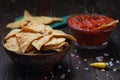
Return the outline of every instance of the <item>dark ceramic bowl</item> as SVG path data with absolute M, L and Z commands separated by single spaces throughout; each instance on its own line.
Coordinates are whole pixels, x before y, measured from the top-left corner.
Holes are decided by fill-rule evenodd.
M 35 71 L 40 72 L 51 70 L 56 66 L 54 65 L 56 65 L 63 59 L 69 50 L 70 48 L 70 46 L 68 47 L 66 47 L 63 51 L 59 52 L 55 52 L 43 53 L 29 54 L 23 54 L 15 52 L 14 52 L 8 50 L 4 47 L 3 47 L 6 52 L 11 59 L 18 65 L 24 69 L 28 71 L 30 71 L 37 72 Z M 70 42 L 70 45 L 71 45 L 72 42 Z M 4 43 L 3 41 L 2 45 Z

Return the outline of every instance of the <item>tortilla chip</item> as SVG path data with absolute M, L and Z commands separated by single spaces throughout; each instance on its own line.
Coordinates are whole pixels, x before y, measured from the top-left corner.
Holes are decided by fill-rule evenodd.
M 22 33 L 17 33 L 16 35 L 19 47 L 20 47 L 20 49 L 22 52 L 23 54 L 27 49 L 29 45 L 30 45 L 32 41 L 40 37 L 42 37 L 42 35 L 38 33 L 32 33 L 24 32 L 20 32 Z
M 52 32 L 53 36 L 64 37 L 74 41 L 76 41 L 76 39 L 72 36 L 63 32 L 64 31 L 59 30 L 55 30 Z
M 49 35 L 45 36 L 36 40 L 33 41 L 32 44 L 37 50 L 40 50 L 43 45 L 47 42 L 49 41 L 52 36 L 53 35 Z
M 63 20 L 61 18 L 53 17 L 41 16 L 38 17 L 34 17 L 34 20 L 37 22 L 44 24 L 50 24 L 54 22 L 61 21 Z
M 10 51 L 19 52 L 20 52 L 20 51 L 17 41 L 16 37 L 12 37 L 8 39 L 7 38 L 5 45 L 4 43 L 4 47 Z
M 32 16 L 26 9 L 24 12 L 24 17 L 27 17 Z
M 54 38 L 50 38 L 52 39 L 43 45 L 46 46 L 50 46 L 55 45 L 53 46 L 60 44 L 66 40 L 65 38 L 59 38 L 61 37 L 56 38 L 58 37 L 52 37 Z
M 69 45 L 69 43 L 68 42 L 64 42 L 62 43 L 57 45 L 45 46 L 44 45 L 43 50 L 56 50 L 57 51 L 65 46 L 66 47 L 70 46 Z
M 46 25 L 44 25 L 40 23 L 38 24 L 39 23 L 34 23 L 32 22 L 27 25 L 27 26 L 36 32 L 45 33 Z
M 21 30 L 22 29 L 14 29 L 10 31 L 5 38 L 5 40 L 11 38 L 9 37 L 15 36 L 15 34 L 19 33 Z
M 28 22 L 25 20 L 18 20 L 20 21 L 13 22 L 8 24 L 7 27 L 8 28 L 18 28 L 27 24 Z
M 21 27 L 23 32 L 31 32 L 35 33 L 37 32 L 32 29 L 26 26 L 23 26 Z

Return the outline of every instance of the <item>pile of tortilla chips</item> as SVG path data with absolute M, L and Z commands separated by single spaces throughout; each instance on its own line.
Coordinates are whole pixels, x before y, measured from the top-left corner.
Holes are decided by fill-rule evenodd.
M 72 36 L 63 32 L 64 31 L 58 30 L 54 30 L 49 26 L 45 24 L 49 24 L 55 21 L 59 21 L 62 19 L 58 18 L 54 18 L 56 17 L 51 18 L 47 17 L 35 17 L 31 16 L 28 12 L 25 11 L 24 18 L 22 20 L 11 23 L 10 23 L 6 26 L 9 28 L 15 28 L 13 29 L 6 35 L 5 40 L 4 47 L 8 50 L 16 52 L 19 52 L 25 54 L 33 54 L 38 51 L 61 51 L 66 47 L 70 46 L 67 40 L 71 40 L 76 41 L 76 39 Z

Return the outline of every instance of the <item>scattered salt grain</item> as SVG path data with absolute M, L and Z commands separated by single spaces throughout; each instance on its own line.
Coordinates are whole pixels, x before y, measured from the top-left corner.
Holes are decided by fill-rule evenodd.
M 67 72 L 70 72 L 72 70 L 68 69 Z
M 107 64 L 109 64 L 109 66 L 113 66 L 113 62 L 111 61 Z
M 87 61 L 87 59 L 84 59 L 84 61 Z
M 78 61 L 79 64 L 82 62 Z
M 80 57 L 77 55 L 76 58 L 77 59 Z
M 61 66 L 60 64 L 58 67 L 59 69 L 63 67 Z
M 104 57 L 103 56 L 99 56 L 95 58 L 97 59 L 96 60 L 101 62 L 101 60 L 102 62 Z
M 105 69 L 101 69 L 101 71 L 107 71 Z
M 117 36 L 114 36 L 114 38 L 117 38 Z
M 78 65 L 77 67 L 76 65 L 76 69 L 79 69 Z
M 87 66 L 85 69 L 86 71 L 90 69 L 88 68 Z
M 44 78 L 44 79 L 48 79 L 46 75 Z
M 78 50 L 74 50 L 75 54 L 77 51 Z
M 106 74 L 107 77 L 110 77 L 108 76 L 110 75 Z
M 118 60 L 116 60 L 116 63 L 120 63 L 120 61 Z
M 96 80 L 100 80 L 101 79 L 97 76 L 96 75 Z
M 63 74 L 59 77 L 62 79 L 66 78 L 65 77 L 65 74 Z
M 54 76 L 53 72 L 51 72 L 52 78 L 54 78 Z
M 75 56 L 72 52 L 71 55 L 71 57 L 74 57 Z
M 104 53 L 104 56 L 109 56 L 109 54 L 108 53 Z
M 110 58 L 111 61 L 115 60 L 113 59 L 115 58 Z
M 54 78 L 54 75 L 52 75 L 52 78 Z
M 118 71 L 116 70 L 118 69 L 113 69 L 114 72 Z

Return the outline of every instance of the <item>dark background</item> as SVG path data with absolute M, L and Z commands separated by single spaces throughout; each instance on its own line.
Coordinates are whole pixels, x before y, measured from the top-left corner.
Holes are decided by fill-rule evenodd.
M 120 28 L 119 23 L 118 25 L 114 31 L 113 32 L 110 38 L 110 43 L 108 47 L 102 50 L 96 51 L 82 50 L 78 48 L 73 44 L 72 48 L 71 49 L 68 53 L 68 54 L 65 58 L 60 64 L 61 65 L 64 67 L 60 70 L 56 67 L 53 71 L 54 75 L 54 79 L 53 77 L 52 79 L 51 72 L 42 73 L 35 73 L 25 72 L 13 63 L 10 58 L 9 58 L 5 52 L 2 47 L 2 45 L 0 45 L 0 80 L 44 80 L 45 75 L 46 76 L 49 78 L 46 80 L 120 80 L 120 74 L 118 71 L 114 72 L 112 70 L 104 71 L 104 72 L 98 69 L 94 69 L 89 67 L 88 64 L 92 62 L 94 62 L 96 57 L 99 56 L 103 55 L 103 53 L 109 53 L 110 56 L 104 60 L 109 62 L 110 58 L 114 58 L 114 60 L 120 60 Z M 106 15 L 119 20 L 120 18 L 120 0 L 0 0 L 0 40 L 8 33 L 9 29 L 6 29 L 6 25 L 10 22 L 14 21 L 14 19 L 22 15 L 25 9 L 29 11 L 32 15 L 36 15 L 41 16 L 41 15 L 48 16 L 54 16 L 61 17 L 67 15 L 84 13 L 85 9 L 86 10 L 90 13 L 96 13 Z M 66 25 L 59 29 L 71 34 L 70 30 L 66 27 L 68 26 Z M 80 65 L 78 70 L 76 70 L 75 66 L 77 61 L 81 61 L 82 62 Z M 72 52 L 75 55 L 77 55 L 81 58 L 77 59 L 71 56 Z M 61 79 L 61 75 L 63 74 L 67 74 L 66 75 L 64 79 Z M 86 66 L 90 68 L 91 69 L 87 71 L 83 70 L 87 67 Z M 68 68 L 72 69 L 70 73 L 66 72 Z M 84 62 L 83 60 L 87 58 L 90 61 Z M 79 52 L 74 52 L 74 50 L 76 50 Z

